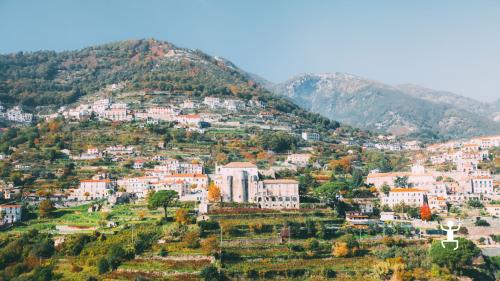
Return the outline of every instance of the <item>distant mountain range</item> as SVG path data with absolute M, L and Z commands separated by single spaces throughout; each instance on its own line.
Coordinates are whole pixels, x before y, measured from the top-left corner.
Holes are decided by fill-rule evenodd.
M 500 99 L 493 103 L 484 103 L 449 92 L 438 91 L 411 84 L 393 86 L 345 73 L 329 73 L 325 74 L 305 74 L 294 77 L 285 82 L 271 87 L 275 94 L 284 96 L 304 108 L 330 118 L 361 128 L 392 133 L 398 135 L 404 135 L 427 138 L 457 138 L 500 133 Z

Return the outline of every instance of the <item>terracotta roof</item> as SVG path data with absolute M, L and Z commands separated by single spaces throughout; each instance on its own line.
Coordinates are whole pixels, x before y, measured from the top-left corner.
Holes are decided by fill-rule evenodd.
M 0 208 L 18 208 L 22 207 L 22 205 L 16 204 L 8 204 L 6 205 L 0 205 Z
M 174 174 L 172 175 L 168 175 L 165 177 L 171 177 L 169 178 L 176 177 L 185 177 L 202 178 L 207 178 L 208 176 L 204 174 Z
M 250 162 L 231 162 L 224 166 L 226 168 L 255 168 L 258 167 L 254 164 Z
M 299 182 L 295 180 L 291 179 L 268 179 L 263 181 L 264 184 L 298 184 Z
M 410 172 L 393 172 L 391 173 L 372 173 L 368 174 L 367 178 L 385 177 L 389 177 L 406 176 L 410 177 L 413 176 L 433 176 L 433 175 L 428 173 L 420 174 L 414 174 Z
M 421 189 L 415 188 L 395 188 L 397 189 L 393 189 L 389 192 L 399 192 L 397 193 L 404 192 L 426 192 L 426 191 Z
M 195 119 L 200 118 L 200 115 L 196 114 L 190 114 L 186 115 L 179 115 L 179 118 L 186 118 Z
M 474 179 L 488 179 L 492 180 L 492 177 L 490 176 L 475 176 L 471 178 Z
M 89 180 L 82 180 L 79 182 L 102 182 L 111 183 L 111 180 L 110 179 L 96 180 L 91 179 Z

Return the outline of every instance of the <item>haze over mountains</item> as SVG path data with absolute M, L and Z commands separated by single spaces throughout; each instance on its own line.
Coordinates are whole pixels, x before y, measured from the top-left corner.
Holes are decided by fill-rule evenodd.
M 500 133 L 500 100 L 490 104 L 481 102 L 452 93 L 434 90 L 410 84 L 392 86 L 353 75 L 344 73 L 329 73 L 327 74 L 304 74 L 294 77 L 283 83 L 274 86 L 273 90 L 276 94 L 284 96 L 306 109 L 319 113 L 327 117 L 361 128 L 388 132 L 398 135 L 407 135 L 419 137 L 431 137 L 454 138 Z

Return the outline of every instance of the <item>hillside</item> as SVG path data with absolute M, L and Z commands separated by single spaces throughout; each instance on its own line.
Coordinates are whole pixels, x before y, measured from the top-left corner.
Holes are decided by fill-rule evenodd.
M 500 132 L 500 124 L 494 121 L 495 105 L 486 104 L 450 93 L 435 91 L 412 85 L 392 86 L 345 73 L 333 73 L 331 74 L 306 74 L 295 77 L 274 87 L 275 93 L 288 98 L 304 108 L 350 125 L 367 129 L 385 131 L 400 135 L 447 138 L 455 138 L 496 133 Z
M 25 106 L 58 105 L 70 103 L 76 100 L 79 96 L 95 92 L 109 84 L 130 81 L 130 89 L 140 89 L 165 90 L 173 92 L 188 92 L 195 95 L 210 94 L 253 94 L 262 92 L 260 88 L 252 81 L 248 75 L 226 60 L 216 57 L 212 57 L 197 50 L 179 48 L 170 43 L 151 40 L 134 40 L 118 42 L 86 48 L 76 51 L 70 51 L 58 53 L 50 51 L 42 51 L 30 53 L 19 53 L 0 56 L 0 100 L 6 103 L 15 104 L 20 103 Z
M 54 111 L 59 107 L 77 102 L 81 97 L 93 95 L 113 84 L 125 85 L 121 92 L 132 91 L 158 92 L 183 95 L 187 98 L 208 96 L 233 97 L 246 100 L 255 99 L 265 102 L 268 109 L 274 109 L 284 113 L 296 115 L 303 120 L 308 120 L 321 127 L 326 124 L 329 129 L 338 127 L 339 123 L 330 121 L 318 115 L 307 112 L 289 101 L 273 95 L 256 81 L 261 79 L 240 69 L 225 59 L 208 55 L 200 51 L 178 47 L 170 43 L 152 39 L 123 41 L 85 48 L 80 50 L 63 52 L 43 51 L 0 55 L 0 102 L 9 107 L 21 104 L 25 110 L 37 112 L 42 110 Z

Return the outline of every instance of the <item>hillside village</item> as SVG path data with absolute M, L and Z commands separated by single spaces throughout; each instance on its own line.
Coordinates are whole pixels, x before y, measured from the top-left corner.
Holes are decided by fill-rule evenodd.
M 304 110 L 285 99 L 274 96 L 226 60 L 151 39 L 120 42 L 67 53 L 34 53 L 0 57 L 5 61 L 23 61 L 6 70 L 6 77 L 23 77 L 24 84 L 15 85 L 8 79 L 0 82 L 8 94 L 0 106 L 0 278 L 6 280 L 404 280 L 497 280 L 500 276 L 500 135 L 452 140 L 445 142 L 414 139 L 358 129 Z M 442 247 L 447 221 L 460 223 L 458 252 Z M 40 82 L 49 90 L 40 94 L 30 90 Z M 45 66 L 50 59 L 52 69 Z
M 311 130 L 308 126 L 292 121 L 295 117 L 267 109 L 265 103 L 258 100 L 227 99 L 212 97 L 184 99 L 171 95 L 167 103 L 158 104 L 146 99 L 139 104 L 132 102 L 138 95 L 119 91 L 120 85 L 112 85 L 108 91 L 113 97 L 84 101 L 72 106 L 64 106 L 49 114 L 37 114 L 36 121 L 55 133 L 67 125 L 99 124 L 118 128 L 131 125 L 143 130 L 182 130 L 185 134 L 210 135 L 214 132 L 239 132 L 246 136 L 248 130 L 273 132 L 288 135 L 296 141 L 298 146 L 283 149 L 278 145 L 251 155 L 228 157 L 222 154 L 200 153 L 199 147 L 187 154 L 178 152 L 185 149 L 182 140 L 176 141 L 176 136 L 151 139 L 147 145 L 134 145 L 129 142 L 83 143 L 76 149 L 72 146 L 58 147 L 59 154 L 66 166 L 83 172 L 65 188 L 44 188 L 3 177 L 1 189 L 4 203 L 0 206 L 3 228 L 15 230 L 15 226 L 26 224 L 26 214 L 49 202 L 53 209 L 71 209 L 89 206 L 88 213 L 113 213 L 114 209 L 132 205 L 140 206 L 162 191 L 173 191 L 181 204 L 196 203 L 190 211 L 201 221 L 243 209 L 249 212 L 297 212 L 307 214 L 309 210 L 326 211 L 329 205 L 343 221 L 343 229 L 370 233 L 381 226 L 384 232 L 395 223 L 404 223 L 407 228 L 397 231 L 412 231 L 416 237 L 433 237 L 441 220 L 451 217 L 460 218 L 473 241 L 486 252 L 498 246 L 500 206 L 500 182 L 497 162 L 500 143 L 500 136 L 484 137 L 443 143 L 425 144 L 418 141 L 402 141 L 389 135 L 369 136 L 363 140 L 338 130 Z M 372 153 L 403 155 L 406 160 L 388 170 L 382 164 L 359 166 L 359 155 L 365 158 Z M 3 163 L 10 163 L 12 171 L 26 175 L 34 166 L 31 162 L 18 157 L 19 148 L 10 146 L 2 156 Z M 2 116 L 22 129 L 35 119 L 15 106 Z M 73 225 L 56 225 L 54 231 L 64 240 L 64 235 L 81 232 Z M 100 223 L 106 228 L 120 228 L 124 222 L 111 219 Z M 236 136 L 218 134 L 215 140 L 227 142 Z M 325 147 L 336 147 L 336 156 L 326 156 Z M 120 165 L 130 172 L 113 172 L 115 165 Z M 429 216 L 423 217 L 422 209 L 429 207 Z M 86 226 L 81 228 L 84 232 L 96 228 Z M 352 171 L 367 171 L 364 176 Z M 44 186 L 42 179 L 37 186 Z

